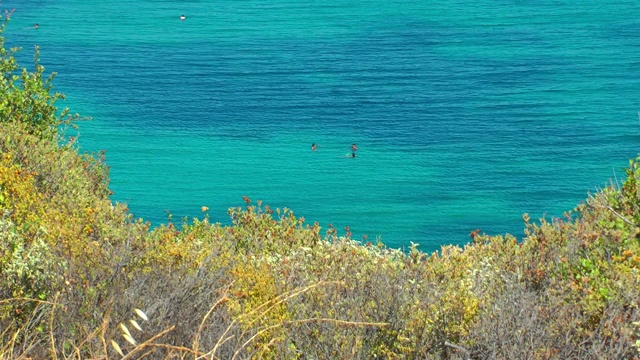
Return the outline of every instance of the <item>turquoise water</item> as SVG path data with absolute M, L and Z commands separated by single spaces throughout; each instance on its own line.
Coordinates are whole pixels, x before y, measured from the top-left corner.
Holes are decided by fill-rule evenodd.
M 26 48 L 20 59 L 27 64 L 33 43 L 40 45 L 42 62 L 49 71 L 57 71 L 56 89 L 69 95 L 65 105 L 95 120 L 80 124 L 80 144 L 85 151 L 106 150 L 115 200 L 128 203 L 133 213 L 156 224 L 167 221 L 167 210 L 177 217 L 202 215 L 200 208 L 207 205 L 213 219 L 227 224 L 226 208 L 243 205 L 242 195 L 278 207 L 288 207 L 308 221 L 352 230 L 357 239 L 366 234 L 396 248 L 414 242 L 431 251 L 443 244 L 467 242 L 469 232 L 477 227 L 488 233 L 522 235 L 522 213 L 529 212 L 533 218 L 560 216 L 615 176 L 623 177 L 622 169 L 640 146 L 640 30 L 639 3 L 632 1 L 585 1 L 580 3 L 552 1 L 332 1 L 142 1 L 116 2 L 3 0 L 3 7 L 16 9 L 7 33 L 8 43 Z M 353 142 L 360 148 L 356 159 L 346 157 Z M 318 143 L 318 151 L 310 151 L 311 143 Z

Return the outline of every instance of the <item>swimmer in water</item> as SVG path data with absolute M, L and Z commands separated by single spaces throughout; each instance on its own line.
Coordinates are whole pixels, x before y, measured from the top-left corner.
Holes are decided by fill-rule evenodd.
M 358 146 L 357 148 L 356 144 L 352 144 L 351 148 L 352 152 L 352 157 L 355 158 L 356 156 L 356 151 L 358 150 Z
M 318 148 L 317 147 L 315 143 L 314 142 L 311 146 L 311 150 L 314 151 Z
M 34 24 L 34 29 L 38 29 L 39 27 L 38 23 Z
M 181 21 L 183 21 L 187 18 L 186 17 L 185 15 L 181 15 L 180 18 Z

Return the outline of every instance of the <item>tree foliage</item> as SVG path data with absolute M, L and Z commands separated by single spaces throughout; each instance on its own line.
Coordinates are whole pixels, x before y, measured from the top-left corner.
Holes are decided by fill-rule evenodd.
M 34 70 L 30 71 L 23 67 L 21 69 L 14 56 L 21 50 L 17 48 L 5 49 L 5 39 L 2 35 L 9 20 L 8 12 L 0 26 L 0 81 L 0 122 L 19 122 L 27 125 L 29 132 L 43 137 L 52 138 L 58 134 L 59 127 L 63 125 L 71 125 L 73 121 L 80 118 L 77 114 L 72 115 L 67 108 L 59 110 L 55 103 L 64 99 L 64 95 L 53 91 L 53 82 L 56 72 L 46 76 L 44 67 L 39 63 L 39 50 L 37 45 L 34 50 Z

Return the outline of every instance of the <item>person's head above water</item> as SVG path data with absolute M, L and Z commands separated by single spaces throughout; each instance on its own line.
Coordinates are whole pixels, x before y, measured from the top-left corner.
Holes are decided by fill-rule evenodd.
M 37 29 L 39 28 L 39 26 L 37 22 L 35 25 L 34 23 L 34 28 Z
M 185 20 L 186 18 L 186 17 L 184 14 L 180 16 L 180 20 Z

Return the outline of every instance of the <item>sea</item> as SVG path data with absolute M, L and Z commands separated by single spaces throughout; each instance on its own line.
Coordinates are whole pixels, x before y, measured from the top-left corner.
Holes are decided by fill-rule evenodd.
M 534 219 L 561 217 L 600 188 L 623 181 L 628 160 L 638 155 L 640 143 L 640 5 L 637 0 L 532 1 L 512 0 L 306 0 L 129 0 L 2 0 L 0 7 L 14 11 L 4 34 L 8 45 L 23 47 L 18 57 L 22 65 L 33 68 L 33 47 L 37 44 L 46 72 L 58 72 L 53 89 L 67 95 L 66 101 L 58 104 L 93 120 L 79 122 L 79 145 L 82 152 L 105 150 L 110 170 L 112 201 L 126 203 L 134 216 L 157 225 L 204 217 L 203 205 L 212 221 L 230 225 L 227 209 L 245 205 L 244 196 L 275 208 L 287 208 L 310 224 L 318 222 L 324 231 L 331 227 L 360 241 L 381 241 L 389 247 L 405 249 L 414 243 L 427 252 L 449 244 L 464 245 L 475 228 L 486 234 L 524 236 L 522 214 L 527 213 Z M 351 144 L 359 149 L 352 158 Z

